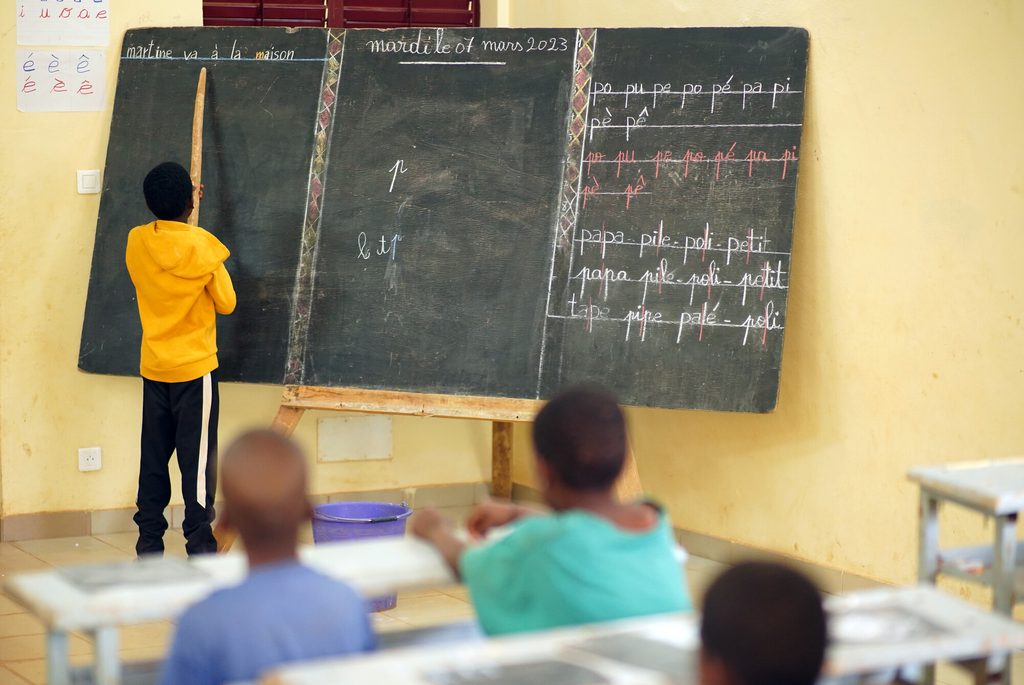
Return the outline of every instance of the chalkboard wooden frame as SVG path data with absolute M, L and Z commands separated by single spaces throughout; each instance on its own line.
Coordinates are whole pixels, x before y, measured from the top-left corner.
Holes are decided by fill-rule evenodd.
M 540 400 L 518 399 L 477 396 L 416 393 L 398 391 L 292 385 L 285 386 L 281 406 L 305 410 L 352 411 L 431 417 L 517 422 L 528 422 L 545 403 Z

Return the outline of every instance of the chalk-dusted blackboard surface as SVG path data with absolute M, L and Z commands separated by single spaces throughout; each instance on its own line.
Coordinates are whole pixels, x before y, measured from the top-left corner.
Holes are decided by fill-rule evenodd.
M 208 67 L 201 224 L 228 244 L 239 303 L 235 313 L 218 321 L 221 379 L 521 398 L 546 397 L 567 384 L 594 380 L 616 391 L 627 404 L 763 412 L 775 408 L 784 333 L 808 36 L 795 28 L 371 30 L 177 28 L 128 31 L 122 50 L 79 363 L 88 372 L 136 375 L 140 332 L 133 289 L 124 266 L 124 244 L 129 228 L 150 220 L 140 189 L 145 171 L 166 158 L 187 162 L 195 85 L 200 67 Z

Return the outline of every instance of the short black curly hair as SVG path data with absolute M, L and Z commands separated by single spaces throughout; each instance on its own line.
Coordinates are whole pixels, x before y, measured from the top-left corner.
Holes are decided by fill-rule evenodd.
M 143 190 L 147 205 L 152 212 L 158 219 L 169 220 L 179 219 L 188 208 L 192 198 L 193 186 L 190 176 L 183 166 L 175 162 L 168 161 L 160 164 L 153 168 L 146 176 L 143 183 Z
M 607 490 L 613 486 L 625 463 L 626 443 L 626 426 L 624 416 L 614 395 L 598 388 L 581 386 L 565 390 L 547 403 L 537 415 L 533 424 L 533 441 L 538 457 L 548 464 L 562 484 L 574 490 L 589 491 Z
M 703 653 L 720 660 L 739 685 L 815 685 L 822 667 L 827 643 L 827 621 L 820 594 L 812 582 L 796 571 L 779 564 L 760 562 L 746 562 L 725 571 L 711 584 L 704 597 L 700 634 Z

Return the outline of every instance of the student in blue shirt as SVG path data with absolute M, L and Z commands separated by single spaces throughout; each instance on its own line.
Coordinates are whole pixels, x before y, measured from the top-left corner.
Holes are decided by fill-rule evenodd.
M 624 417 L 614 397 L 602 391 L 580 388 L 566 391 L 547 404 L 534 419 L 533 437 L 540 490 L 551 512 L 541 512 L 510 504 L 490 503 L 478 506 L 466 522 L 471 535 L 480 538 L 492 528 L 511 524 L 511 533 L 493 542 L 468 547 L 454 535 L 451 524 L 434 510 L 420 511 L 412 522 L 413 533 L 435 545 L 468 587 L 483 631 L 491 635 L 512 633 L 692 609 L 682 569 L 675 557 L 675 545 L 668 517 L 660 507 L 647 501 L 618 503 L 612 490 L 626 460 L 626 430 Z
M 257 430 L 242 435 L 224 454 L 221 468 L 225 503 L 222 514 L 227 525 L 237 529 L 249 560 L 249 575 L 240 585 L 215 592 L 182 615 L 161 680 L 164 685 L 215 685 L 238 681 L 255 681 L 265 670 L 283 663 L 370 651 L 376 646 L 364 600 L 347 586 L 302 565 L 297 558 L 298 526 L 310 517 L 311 508 L 306 495 L 306 464 L 301 451 L 292 441 L 269 430 Z

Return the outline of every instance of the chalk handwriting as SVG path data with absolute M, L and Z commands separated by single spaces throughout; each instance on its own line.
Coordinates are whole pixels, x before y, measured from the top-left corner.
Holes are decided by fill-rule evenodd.
M 578 224 L 570 230 L 573 262 L 562 278 L 569 280 L 565 299 L 548 311 L 548 316 L 568 318 L 588 333 L 617 326 L 629 344 L 649 344 L 652 335 L 683 345 L 731 345 L 757 352 L 768 348 L 785 327 L 784 295 L 788 289 L 789 245 L 775 234 L 773 199 L 765 203 L 765 225 L 758 225 L 758 192 L 793 182 L 799 159 L 801 89 L 790 78 L 756 79 L 726 72 L 720 79 L 671 83 L 666 81 L 592 82 L 584 149 L 579 159 Z M 715 217 L 719 206 L 727 207 L 732 192 L 745 203 L 743 212 L 726 212 L 727 221 Z M 692 216 L 702 206 L 708 210 L 708 219 L 694 223 Z M 716 190 L 716 184 L 728 184 L 728 190 Z M 737 226 L 736 216 L 750 216 Z M 716 199 L 702 203 L 703 194 Z
M 392 167 L 388 170 L 392 172 L 392 177 L 389 189 L 389 193 L 393 192 L 396 179 L 399 174 L 404 174 L 409 170 L 405 167 L 404 160 L 398 159 Z
M 391 261 L 395 261 L 397 257 L 397 251 L 398 244 L 403 240 L 401 234 L 392 234 L 389 238 L 386 234 L 382 234 L 371 243 L 368 238 L 366 232 L 360 232 L 357 237 L 357 258 L 365 260 L 369 260 L 374 256 L 382 256 L 386 257 Z

